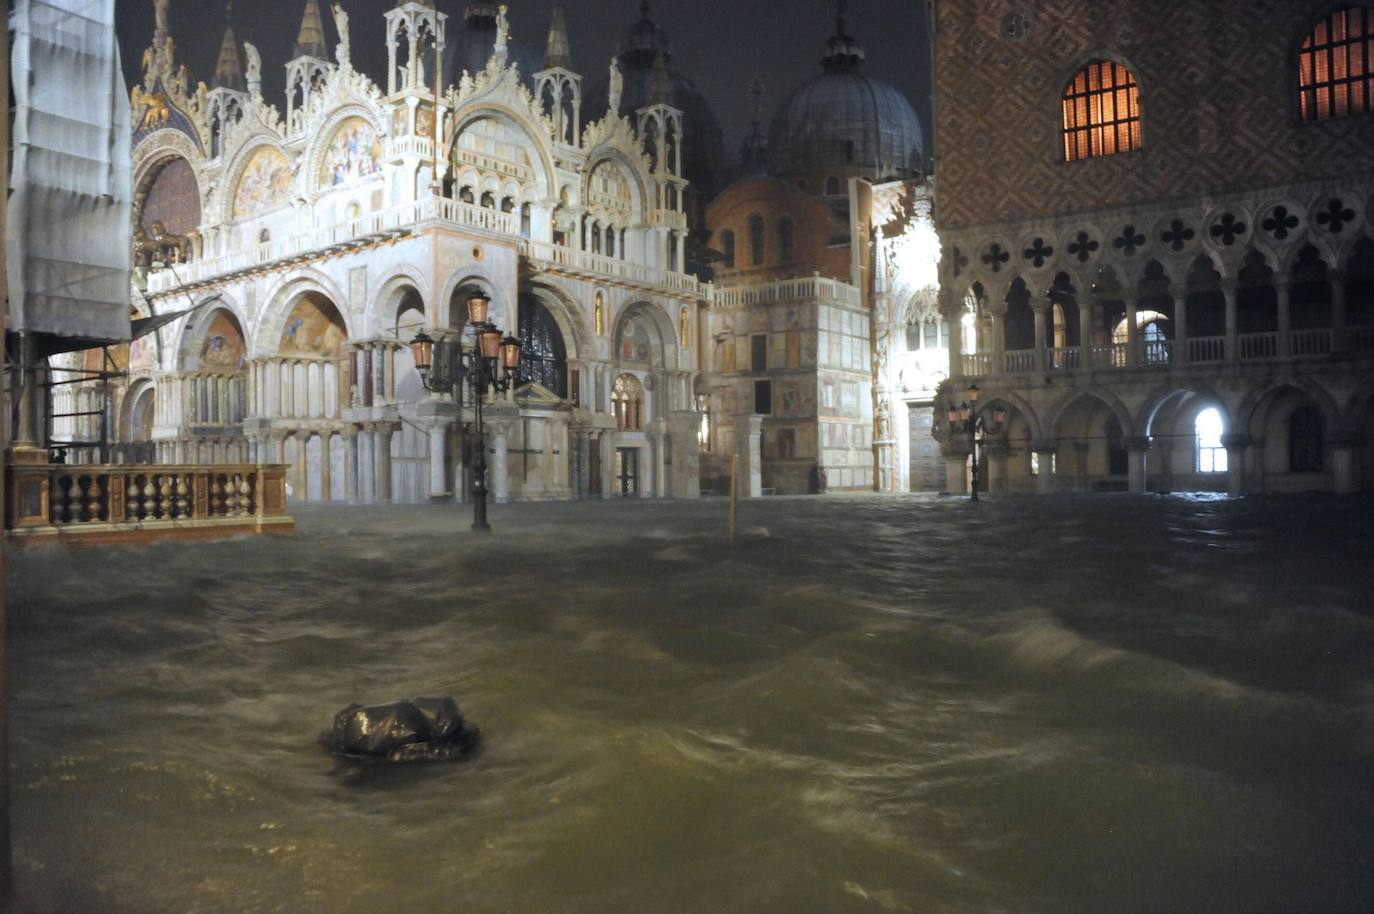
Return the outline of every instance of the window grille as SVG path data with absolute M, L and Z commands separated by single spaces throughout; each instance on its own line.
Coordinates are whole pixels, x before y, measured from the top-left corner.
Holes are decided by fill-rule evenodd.
M 1320 20 L 1301 45 L 1299 56 L 1299 96 L 1301 120 L 1314 121 L 1366 112 L 1374 108 L 1374 9 L 1353 6 L 1330 13 Z
M 1079 72 L 1065 89 L 1062 101 L 1062 130 L 1064 159 L 1069 162 L 1137 150 L 1141 145 L 1141 120 L 1138 85 L 1133 74 L 1122 65 L 1109 61 L 1094 61 Z

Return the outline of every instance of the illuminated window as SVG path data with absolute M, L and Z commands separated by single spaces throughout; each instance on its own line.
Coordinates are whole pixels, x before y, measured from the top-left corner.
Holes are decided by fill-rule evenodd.
M 1134 75 L 1122 65 L 1109 61 L 1093 61 L 1078 73 L 1065 89 L 1062 100 L 1062 120 L 1063 152 L 1065 161 L 1074 161 L 1132 151 L 1141 147 L 1141 124 L 1138 87 Z
M 1196 468 L 1198 473 L 1223 473 L 1228 471 L 1228 454 L 1222 444 L 1223 424 L 1219 411 L 1214 408 L 1208 408 L 1199 413 L 1194 423 L 1196 442 Z
M 612 400 L 613 412 L 617 422 L 617 427 L 622 430 L 640 430 L 643 426 L 644 391 L 642 385 L 634 375 L 625 374 L 618 377 L 613 385 Z
M 1301 45 L 1299 57 L 1299 93 L 1301 118 L 1305 121 L 1321 120 L 1374 110 L 1374 18 L 1374 8 L 1353 6 L 1330 13 L 1320 20 Z

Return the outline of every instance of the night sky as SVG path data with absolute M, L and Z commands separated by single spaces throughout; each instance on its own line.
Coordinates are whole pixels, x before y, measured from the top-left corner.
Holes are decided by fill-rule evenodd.
M 750 116 L 747 89 L 756 69 L 765 82 L 764 115 L 765 129 L 778 102 L 796 86 L 817 74 L 825 40 L 833 32 L 834 4 L 828 0 L 655 0 L 650 15 L 668 31 L 674 52 L 673 67 L 696 82 L 712 105 L 724 130 L 728 152 L 734 154 L 747 130 Z M 861 41 L 867 52 L 866 72 L 894 85 L 914 104 L 929 137 L 929 77 L 923 0 L 851 0 L 847 17 L 849 33 Z M 257 46 L 263 59 L 264 96 L 284 111 L 284 71 L 298 30 L 305 0 L 235 0 L 233 14 L 236 36 Z M 627 28 L 639 19 L 639 0 L 564 0 L 575 61 L 587 90 L 604 79 L 608 63 Z M 224 29 L 224 8 L 221 0 L 172 0 L 172 29 L 179 61 L 188 65 L 196 80 L 210 82 Z M 353 64 L 384 86 L 386 56 L 382 14 L 394 5 L 393 0 L 342 0 L 351 17 Z M 117 19 L 126 76 L 131 85 L 139 78 L 139 61 L 153 33 L 153 0 L 117 0 Z M 507 0 L 514 42 L 535 42 L 542 55 L 553 0 Z M 439 0 L 440 10 L 461 21 L 465 0 Z M 320 3 L 331 51 L 336 38 L 327 0 Z

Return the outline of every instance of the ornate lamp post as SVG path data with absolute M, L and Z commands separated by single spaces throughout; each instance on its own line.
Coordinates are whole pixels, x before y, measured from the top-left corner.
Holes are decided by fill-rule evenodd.
M 978 450 L 978 438 L 980 431 L 983 435 L 996 434 L 1007 420 L 1007 410 L 999 405 L 992 410 L 991 423 L 986 417 L 977 415 L 977 404 L 980 394 L 979 389 L 975 383 L 969 387 L 966 393 L 967 400 L 958 406 L 952 406 L 946 411 L 951 435 L 960 430 L 967 436 L 972 461 L 971 500 L 978 501 L 980 466 Z
M 474 327 L 475 343 L 471 349 L 464 346 L 461 338 L 454 344 L 440 341 L 440 368 L 435 370 L 435 341 L 421 329 L 410 343 L 411 352 L 425 388 L 433 392 L 446 392 L 464 381 L 473 398 L 476 412 L 476 431 L 477 445 L 473 468 L 475 478 L 473 490 L 475 496 L 473 531 L 491 532 L 486 517 L 486 500 L 487 494 L 483 404 L 488 388 L 502 393 L 517 384 L 521 350 L 521 340 L 503 333 L 487 321 L 490 299 L 477 293 L 467 299 L 468 322 Z M 462 399 L 460 392 L 458 398 L 461 407 Z

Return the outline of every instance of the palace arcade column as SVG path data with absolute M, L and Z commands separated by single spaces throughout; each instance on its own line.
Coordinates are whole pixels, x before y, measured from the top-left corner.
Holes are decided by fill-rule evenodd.
M 736 483 L 738 496 L 743 497 L 758 497 L 762 495 L 762 476 L 761 437 L 763 417 L 752 413 L 743 413 L 735 416 L 734 421 L 737 453 L 739 458 L 739 477 Z
M 672 469 L 671 492 L 674 497 L 692 499 L 700 496 L 700 446 L 699 435 L 703 413 L 695 411 L 674 411 L 669 418 L 669 429 L 672 445 Z
M 1044 495 L 1053 494 L 1056 490 L 1056 468 L 1058 447 L 1056 443 L 1042 441 L 1034 444 L 1031 448 L 1038 458 L 1038 474 L 1036 479 L 1037 493 Z
M 1151 443 L 1149 437 L 1131 437 L 1124 442 L 1128 455 L 1128 486 L 1131 494 L 1147 494 L 1147 462 Z
M 1246 490 L 1246 461 L 1253 442 L 1250 435 L 1242 433 L 1230 433 L 1222 436 L 1222 443 L 1227 452 L 1228 463 L 1227 492 L 1233 496 L 1244 495 Z

